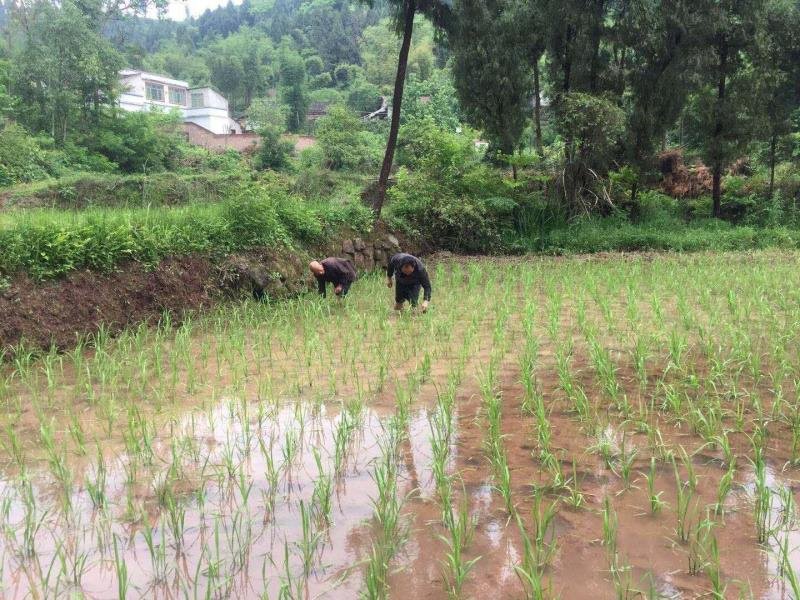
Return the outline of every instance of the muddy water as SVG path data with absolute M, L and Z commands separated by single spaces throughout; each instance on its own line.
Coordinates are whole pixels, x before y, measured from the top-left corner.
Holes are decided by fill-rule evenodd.
M 665 385 L 698 395 L 714 364 L 702 353 L 696 327 L 720 325 L 712 310 L 696 309 L 687 336 L 686 367 L 667 369 L 671 331 L 685 320 L 677 303 L 667 298 L 655 309 L 649 293 L 663 292 L 654 276 L 642 278 L 637 323 L 626 320 L 632 311 L 623 290 L 605 272 L 582 266 L 573 273 L 586 273 L 582 318 L 577 300 L 564 296 L 556 313 L 547 308 L 558 280 L 530 289 L 515 269 L 485 264 L 486 289 L 455 276 L 442 285 L 452 305 L 423 319 L 358 313 L 379 291 L 375 282 L 361 303 L 335 314 L 333 322 L 314 328 L 299 317 L 273 335 L 243 330 L 232 343 L 209 327 L 161 343 L 158 353 L 139 347 L 149 370 L 137 376 L 138 363 L 121 361 L 109 367 L 109 384 L 93 380 L 90 393 L 78 370 L 66 363 L 54 387 L 42 376 L 12 383 L 21 410 L 14 419 L 27 465 L 21 468 L 7 439 L 0 495 L 4 525 L 0 545 L 3 597 L 127 597 L 164 598 L 357 597 L 364 592 L 365 562 L 375 541 L 373 503 L 377 490 L 372 476 L 399 393 L 407 378 L 428 363 L 423 385 L 415 392 L 398 459 L 398 494 L 405 499 L 403 515 L 409 529 L 391 565 L 388 584 L 390 597 L 447 598 L 443 516 L 433 476 L 428 411 L 434 406 L 472 322 L 477 328 L 456 398 L 448 471 L 454 476 L 455 503 L 465 500 L 475 529 L 463 560 L 477 559 L 461 591 L 464 598 L 523 598 L 525 593 L 516 571 L 524 552 L 519 527 L 500 496 L 486 450 L 487 421 L 477 377 L 496 349 L 497 287 L 507 277 L 505 347 L 499 370 L 503 441 L 511 473 L 513 504 L 526 531 L 533 532 L 533 490 L 542 487 L 544 505 L 557 504 L 557 513 L 547 539 L 556 543 L 555 555 L 542 571 L 546 598 L 710 597 L 713 568 L 706 549 L 678 539 L 676 468 L 682 483 L 691 475 L 680 457 L 684 448 L 697 483 L 686 515 L 690 528 L 707 521 L 718 547 L 722 597 L 791 598 L 779 571 L 778 544 L 788 543 L 792 568 L 800 568 L 800 531 L 782 489 L 797 500 L 799 474 L 791 462 L 791 435 L 787 423 L 776 415 L 768 423 L 766 484 L 771 490 L 769 523 L 776 532 L 760 545 L 756 539 L 754 470 L 751 463 L 756 397 L 770 415 L 773 382 L 731 373 L 737 392 L 725 390 L 722 419 L 738 465 L 720 514 L 714 515 L 718 486 L 727 469 L 724 453 L 695 432 L 686 416 L 662 407 Z M 535 418 L 524 411 L 520 367 L 525 303 L 534 294 L 538 308 L 534 333 L 540 342 L 535 375 L 549 412 L 552 448 L 568 486 L 583 497 L 580 507 L 570 506 L 568 488 L 553 485 L 553 472 L 542 462 Z M 621 390 L 633 409 L 623 416 L 607 395 L 584 335 L 593 330 L 614 361 Z M 557 356 L 564 341 L 572 341 L 571 371 L 589 398 L 594 417 L 585 423 L 577 418 L 559 382 Z M 749 333 L 764 352 L 760 370 L 773 372 L 767 353 L 777 320 L 756 311 L 722 319 L 723 326 Z M 641 388 L 631 357 L 632 342 L 642 330 L 654 336 L 648 355 L 649 383 Z M 617 521 L 616 555 L 603 542 L 603 502 L 607 498 Z M 330 475 L 333 488 L 329 520 L 316 513 L 319 483 Z M 652 514 L 646 477 L 652 456 L 659 458 L 653 483 L 663 507 Z M 353 424 L 339 473 L 334 473 L 337 440 L 347 419 Z M 106 508 L 96 508 L 90 489 L 100 478 L 98 452 L 104 465 Z M 43 450 L 41 427 L 55 417 L 56 453 Z M 80 419 L 87 450 L 78 453 L 66 422 Z M 735 400 L 747 396 L 743 431 L 736 428 Z M 68 463 L 68 482 L 59 481 L 59 455 Z M 623 461 L 634 453 L 627 482 L 622 475 Z M 186 356 L 193 366 L 173 365 L 175 355 Z M 109 421 L 113 397 L 122 415 Z M 794 383 L 785 381 L 785 395 L 795 397 Z M 657 452 L 673 452 L 676 467 Z M 383 358 L 391 371 L 381 374 L 377 364 Z M 657 445 L 645 426 L 659 431 Z M 311 510 L 307 530 L 300 515 Z M 459 274 L 478 273 L 469 263 Z M 638 406 L 653 406 L 640 418 Z M 723 295 L 710 308 L 725 306 Z M 159 378 L 154 366 L 163 354 Z M 52 410 L 67 403 L 73 411 Z M 666 325 L 656 325 L 659 310 Z
M 67 519 L 44 516 L 36 538 L 36 560 L 21 560 L 6 549 L 2 573 L 11 574 L 4 591 L 11 597 L 27 597 L 38 587 L 29 585 L 62 559 L 72 562 L 86 556 L 79 587 L 62 581 L 56 595 L 79 589 L 92 598 L 114 598 L 118 596 L 113 545 L 116 538 L 120 558 L 125 562 L 133 596 L 174 598 L 191 589 L 191 596 L 221 595 L 242 598 L 278 597 L 281 586 L 293 577 L 302 577 L 301 549 L 304 541 L 299 507 L 313 505 L 314 482 L 320 477 L 313 452 L 320 453 L 324 474 L 333 472 L 334 437 L 343 413 L 307 405 L 279 408 L 266 429 L 255 432 L 248 446 L 235 442 L 247 437 L 242 423 L 232 419 L 227 407 L 212 410 L 205 421 L 181 422 L 174 427 L 174 436 L 202 440 L 197 462 L 183 465 L 186 470 L 174 493 L 182 508 L 183 520 L 180 530 L 173 529 L 168 510 L 153 499 L 155 482 L 148 486 L 140 480 L 133 493 L 147 506 L 148 513 L 126 525 L 127 515 L 110 510 L 107 514 L 94 510 L 86 492 L 71 495 L 71 517 Z M 369 525 L 376 488 L 370 474 L 372 462 L 379 457 L 384 415 L 369 409 L 359 417 L 360 423 L 353 435 L 341 474 L 334 479 L 330 525 L 311 524 L 319 533 L 308 578 L 302 589 L 312 597 L 353 598 L 361 586 L 359 564 L 370 547 Z M 426 472 L 429 453 L 421 446 L 425 437 L 418 435 L 399 475 L 403 494 Z M 127 491 L 125 457 L 120 456 L 107 467 L 107 491 L 111 507 L 125 507 Z M 168 568 L 154 581 L 153 557 L 138 521 L 149 521 L 154 527 L 152 545 L 162 547 Z M 298 446 L 289 466 L 282 467 L 276 488 L 269 476 L 269 454 L 279 467 L 286 462 L 287 438 Z M 51 486 L 34 484 L 34 494 L 40 507 L 50 505 L 58 494 Z M 426 411 L 418 410 L 412 414 L 408 426 L 411 433 L 427 430 Z M 19 503 L 11 503 L 6 521 L 12 525 L 22 523 L 25 510 Z M 246 490 L 238 486 L 240 476 L 246 483 Z M 227 472 L 229 457 L 235 472 Z M 169 440 L 159 440 L 156 445 L 168 445 Z M 204 469 L 202 478 L 195 472 Z

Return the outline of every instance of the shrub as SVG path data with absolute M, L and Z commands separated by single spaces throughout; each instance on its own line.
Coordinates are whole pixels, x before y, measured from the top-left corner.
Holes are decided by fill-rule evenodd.
M 236 245 L 241 247 L 252 246 L 266 246 L 289 242 L 289 235 L 280 218 L 276 202 L 263 189 L 251 187 L 246 189 L 236 196 L 226 201 L 223 206 L 223 217 L 226 221 L 229 232 Z
M 30 136 L 24 128 L 12 122 L 3 121 L 0 127 L 0 186 L 9 186 L 19 183 L 36 181 L 48 178 L 57 173 L 58 169 L 48 158 L 47 154 L 32 136 Z
M 316 76 L 321 74 L 324 68 L 324 63 L 321 57 L 317 55 L 313 55 L 305 58 L 305 68 L 307 73 L 312 76 Z
M 379 159 L 380 153 L 380 146 L 376 141 L 374 134 L 363 131 L 359 118 L 344 106 L 337 105 L 330 108 L 328 114 L 318 120 L 316 124 L 316 133 L 317 141 L 321 149 L 324 167 L 335 170 L 364 168 L 376 163 Z
M 380 108 L 382 101 L 380 90 L 377 86 L 363 80 L 352 86 L 347 99 L 348 106 L 353 110 L 360 113 L 369 113 Z
M 175 168 L 187 144 L 180 128 L 180 121 L 177 115 L 157 113 L 116 111 L 102 115 L 100 124 L 93 132 L 75 140 L 77 144 L 85 147 L 91 151 L 102 155 L 117 165 L 124 172 L 131 173 L 156 172 Z
M 476 150 L 471 131 L 459 134 L 441 130 L 437 127 L 432 119 L 419 119 L 403 126 L 400 132 L 398 146 L 398 164 L 405 165 L 414 170 L 422 170 L 449 179 L 456 179 L 480 160 L 480 156 Z
M 503 249 L 505 239 L 513 235 L 514 230 L 513 217 L 518 204 L 513 199 L 504 197 L 481 198 L 471 194 L 458 194 L 424 172 L 413 172 L 402 167 L 396 177 L 396 183 L 388 190 L 389 202 L 386 218 L 394 225 L 416 233 L 437 246 L 449 250 L 471 252 L 496 252 Z
M 408 124 L 401 129 L 400 161 L 403 165 L 388 193 L 387 215 L 396 224 L 410 229 L 446 249 L 471 252 L 495 252 L 509 248 L 516 234 L 527 226 L 519 220 L 524 217 L 527 222 L 530 214 L 522 214 L 516 184 L 505 181 L 500 171 L 480 162 L 481 155 L 476 151 L 471 131 L 463 135 L 439 130 L 431 119 L 421 119 Z
M 317 90 L 331 88 L 333 85 L 333 79 L 329 73 L 325 72 L 314 76 L 311 79 L 310 85 L 312 89 Z

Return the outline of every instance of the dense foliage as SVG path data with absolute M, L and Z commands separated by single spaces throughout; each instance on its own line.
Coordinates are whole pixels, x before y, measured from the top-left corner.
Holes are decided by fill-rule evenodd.
M 181 22 L 144 18 L 112 0 L 94 2 L 37 0 L 2 8 L 0 54 L 0 182 L 6 207 L 103 208 L 102 229 L 77 217 L 48 212 L 26 220 L 22 211 L 4 216 L 3 231 L 16 266 L 46 277 L 79 266 L 108 266 L 127 256 L 141 261 L 168 251 L 231 250 L 237 243 L 266 245 L 312 241 L 328 229 L 324 213 L 363 228 L 370 220 L 362 201 L 375 201 L 375 190 L 388 189 L 385 219 L 438 247 L 467 252 L 581 252 L 599 249 L 691 249 L 775 245 L 795 246 L 800 220 L 800 7 L 794 0 L 750 0 L 746 2 L 637 0 L 623 4 L 608 1 L 426 0 L 415 3 L 300 0 L 231 3 Z M 141 68 L 218 89 L 230 101 L 231 115 L 260 135 L 261 144 L 252 154 L 215 153 L 187 143 L 177 114 L 123 112 L 117 106 L 117 69 Z M 51 239 L 80 240 L 87 231 L 117 239 L 103 228 L 114 225 L 136 240 L 163 234 L 159 249 L 148 242 L 138 250 L 112 252 L 113 259 L 69 259 L 62 267 L 47 267 Z M 158 217 L 177 234 L 164 233 L 139 208 L 158 207 Z M 401 111 L 395 89 L 399 66 L 406 71 Z M 35 240 L 39 255 L 22 252 L 22 233 Z M 98 242 L 81 241 L 89 252 Z M 131 211 L 116 219 L 115 208 Z M 141 9 L 165 3 L 142 2 Z

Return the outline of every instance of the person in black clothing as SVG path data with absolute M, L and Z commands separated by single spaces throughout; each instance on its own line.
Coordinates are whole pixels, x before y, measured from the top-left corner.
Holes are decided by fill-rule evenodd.
M 416 307 L 418 302 L 420 289 L 424 290 L 423 302 L 421 306 L 422 312 L 426 312 L 431 298 L 431 285 L 429 276 L 422 262 L 417 257 L 404 253 L 398 253 L 391 257 L 387 267 L 388 287 L 392 288 L 393 284 L 392 276 L 396 279 L 395 300 L 395 310 L 401 310 L 405 301 L 409 301 L 412 307 Z
M 335 294 L 340 297 L 345 297 L 356 278 L 356 272 L 352 264 L 345 259 L 332 257 L 328 257 L 321 261 L 313 261 L 308 265 L 311 271 L 317 280 L 319 293 L 324 297 L 326 296 L 326 287 L 327 283 L 333 284 Z

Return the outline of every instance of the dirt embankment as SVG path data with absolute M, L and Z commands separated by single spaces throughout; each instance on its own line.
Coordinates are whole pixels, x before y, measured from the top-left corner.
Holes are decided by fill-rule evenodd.
M 168 258 L 149 271 L 136 261 L 124 264 L 116 272 L 107 274 L 89 271 L 77 271 L 57 281 L 38 282 L 25 275 L 16 276 L 0 294 L 0 349 L 7 351 L 21 345 L 30 350 L 51 348 L 67 349 L 75 345 L 78 336 L 91 335 L 103 327 L 112 334 L 142 322 L 156 322 L 168 311 L 178 323 L 183 313 L 207 307 L 217 302 L 244 296 L 279 298 L 299 294 L 314 284 L 306 266 L 311 258 L 335 255 L 350 259 L 361 273 L 383 266 L 388 256 L 408 245 L 384 230 L 379 229 L 367 237 L 343 235 L 334 242 L 302 251 L 256 249 L 220 259 L 202 255 Z

